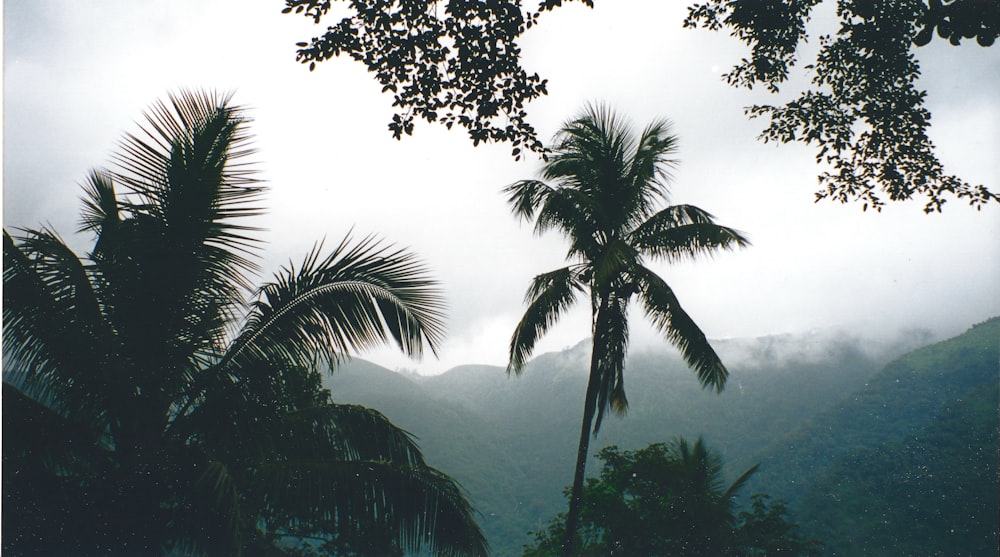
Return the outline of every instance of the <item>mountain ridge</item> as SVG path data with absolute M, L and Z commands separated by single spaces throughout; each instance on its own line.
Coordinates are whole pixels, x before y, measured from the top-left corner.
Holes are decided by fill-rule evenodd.
M 503 366 L 464 364 L 432 377 L 401 374 L 355 358 L 325 379 L 337 401 L 358 403 L 375 408 L 417 437 L 428 463 L 459 480 L 482 515 L 482 525 L 498 555 L 516 555 L 528 540 L 527 531 L 540 529 L 566 505 L 561 490 L 571 479 L 589 359 L 589 343 L 583 341 L 567 350 L 542 354 L 531 360 L 520 376 L 508 376 Z M 642 348 L 631 351 L 626 364 L 626 381 L 632 409 L 625 419 L 608 418 L 592 443 L 593 452 L 613 443 L 630 449 L 680 436 L 703 438 L 726 458 L 726 472 L 734 475 L 759 461 L 763 439 L 784 437 L 798 424 L 829 408 L 859 389 L 891 359 L 926 339 L 924 333 L 880 343 L 838 332 L 821 331 L 798 335 L 772 335 L 758 339 L 732 339 L 714 342 L 731 371 L 729 387 L 719 395 L 703 390 L 677 353 L 666 347 L 656 349 Z

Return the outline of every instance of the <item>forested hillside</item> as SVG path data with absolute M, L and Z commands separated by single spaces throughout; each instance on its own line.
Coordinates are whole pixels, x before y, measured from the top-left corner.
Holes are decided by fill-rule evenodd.
M 984 384 L 996 383 L 998 374 L 998 345 L 1000 341 L 1000 319 L 996 318 L 973 327 L 963 335 L 915 350 L 889 363 L 859 389 L 826 411 L 806 420 L 787 437 L 777 438 L 756 457 L 764 465 L 751 487 L 768 486 L 772 494 L 786 499 L 794 505 L 815 479 L 818 468 L 857 449 L 866 449 L 915 435 L 930 423 L 942 406 L 961 397 L 969 390 Z
M 864 555 L 877 556 L 922 555 L 974 556 L 995 554 L 998 546 L 998 490 L 997 475 L 1000 374 L 1000 319 L 994 318 L 955 338 L 916 350 L 890 363 L 861 390 L 833 409 L 818 416 L 785 442 L 785 447 L 765 459 L 759 485 L 793 500 L 792 509 L 808 534 L 825 539 L 832 555 Z M 780 471 L 790 482 L 781 485 L 775 472 L 783 461 L 788 464 Z
M 588 343 L 564 351 L 542 355 L 531 362 L 521 377 L 507 377 L 502 367 L 463 366 L 436 377 L 405 376 L 356 359 L 327 378 L 336 400 L 370 405 L 418 437 L 429 463 L 458 479 L 469 492 L 497 556 L 518 555 L 529 530 L 539 529 L 566 505 L 561 491 L 571 480 L 587 366 Z M 912 332 L 891 343 L 875 343 L 841 334 L 819 333 L 723 341 L 714 343 L 733 372 L 728 387 L 719 395 L 701 389 L 695 377 L 670 350 L 636 351 L 628 359 L 630 410 L 625 419 L 607 419 L 593 445 L 594 451 L 614 443 L 626 449 L 683 436 L 692 439 L 701 436 L 727 459 L 726 471 L 735 474 L 757 462 L 763 449 L 864 386 L 886 362 L 927 339 L 926 334 Z M 757 491 L 771 492 L 773 486 L 759 485 Z

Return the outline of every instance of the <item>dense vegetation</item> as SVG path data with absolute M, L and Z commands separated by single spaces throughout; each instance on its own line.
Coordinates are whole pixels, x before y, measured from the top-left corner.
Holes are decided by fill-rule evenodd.
M 774 441 L 769 449 L 761 455 L 762 471 L 752 482 L 751 489 L 759 485 L 774 486 L 767 491 L 789 501 L 794 508 L 816 477 L 818 470 L 858 449 L 874 449 L 884 443 L 899 443 L 921 432 L 941 409 L 964 397 L 969 390 L 997 383 L 1000 354 L 1000 318 L 973 327 L 961 336 L 916 350 L 892 361 L 854 393 L 840 401 L 833 407 L 809 420 L 798 420 L 799 427 L 788 435 Z
M 514 381 L 505 377 L 503 368 L 491 366 L 462 366 L 439 376 L 425 377 L 397 374 L 357 359 L 344 365 L 327 380 L 336 400 L 378 407 L 396 423 L 418 436 L 428 461 L 457 478 L 468 491 L 496 555 L 517 555 L 530 539 L 526 532 L 544 530 L 549 519 L 566 509 L 562 490 L 573 470 L 565 455 L 573 450 L 578 427 L 578 403 L 586 387 L 589 342 L 561 352 L 544 354 L 531 361 L 522 377 Z M 778 451 L 797 427 L 809 424 L 812 417 L 840 408 L 877 375 L 880 368 L 895 357 L 927 341 L 926 334 L 914 333 L 890 343 L 878 343 L 839 334 L 815 333 L 715 342 L 720 355 L 730 361 L 732 379 L 729 388 L 719 395 L 703 391 L 681 359 L 665 347 L 655 350 L 634 350 L 627 361 L 630 377 L 630 412 L 626 420 L 608 419 L 592 443 L 597 448 L 613 444 L 628 451 L 680 436 L 693 439 L 700 436 L 725 458 L 728 475 L 762 462 L 742 494 L 767 493 L 778 499 L 788 498 L 781 459 L 795 456 Z M 818 455 L 811 463 L 818 471 L 833 462 Z M 797 523 L 805 521 L 799 510 L 789 505 L 789 518 Z M 811 531 L 808 536 L 826 541 L 826 537 Z
M 597 456 L 604 463 L 598 478 L 588 478 L 583 498 L 584 504 L 577 544 L 579 556 L 628 555 L 690 557 L 722 555 L 785 555 L 789 557 L 812 555 L 818 551 L 820 543 L 801 539 L 794 524 L 786 520 L 784 503 L 755 494 L 750 510 L 737 511 L 735 496 L 758 467 L 750 467 L 726 488 L 722 472 L 722 457 L 708 448 L 700 437 L 693 445 L 681 437 L 669 443 L 655 443 L 635 451 L 623 451 L 614 445 L 601 450 Z M 561 512 L 543 531 L 536 532 L 534 543 L 525 546 L 524 557 L 550 557 L 558 554 L 566 526 L 566 514 Z
M 81 256 L 49 226 L 3 234 L 3 551 L 13 554 L 312 555 L 488 554 L 489 547 L 470 498 L 501 555 L 514 554 L 530 530 L 537 533 L 529 554 L 813 552 L 786 517 L 795 516 L 806 536 L 824 539 L 829 554 L 992 554 L 996 548 L 1000 317 L 888 363 L 850 343 L 828 342 L 825 355 L 770 359 L 759 343 L 734 369 L 738 387 L 714 399 L 700 388 L 722 389 L 731 372 L 646 259 L 673 261 L 748 244 L 744 237 L 695 206 L 665 206 L 675 138 L 662 120 L 633 135 L 608 108 L 591 108 L 565 125 L 550 148 L 542 147 L 526 117 L 525 103 L 545 93 L 545 80 L 522 69 L 516 39 L 562 1 L 543 0 L 535 12 L 522 12 L 520 0 L 373 2 L 346 2 L 349 16 L 310 43 L 300 43 L 299 59 L 311 65 L 345 53 L 366 65 L 400 108 L 389 128 L 397 138 L 412 132 L 415 118 L 466 128 L 473 142 L 508 141 L 516 158 L 529 149 L 543 158 L 541 180 L 522 180 L 505 189 L 514 214 L 569 237 L 568 266 L 534 278 L 511 343 L 508 374 L 529 370 L 516 386 L 493 367 L 468 368 L 436 378 L 408 378 L 358 362 L 334 382 L 323 379 L 352 353 L 388 341 L 412 357 L 441 346 L 444 298 L 426 269 L 413 255 L 370 238 L 316 247 L 257 287 L 262 186 L 255 177 L 245 111 L 223 96 L 185 91 L 153 106 L 138 132 L 124 138 L 111 170 L 95 170 L 85 179 L 80 232 L 92 235 L 91 250 Z M 998 37 L 997 0 L 866 1 L 838 2 L 836 37 L 822 37 L 810 89 L 783 106 L 753 106 L 747 114 L 770 118 L 763 140 L 815 144 L 821 166 L 819 199 L 862 202 L 864 209 L 921 196 L 929 213 L 954 197 L 981 208 L 1000 196 L 945 173 L 933 152 L 913 48 L 939 36 L 957 44 L 968 37 L 987 47 Z M 712 0 L 692 7 L 685 26 L 730 30 L 754 52 L 724 78 L 733 86 L 784 85 L 816 0 L 791 2 Z M 590 298 L 593 335 L 588 345 L 528 361 L 537 341 L 578 296 Z M 634 300 L 681 357 L 629 352 L 629 303 Z M 759 460 L 763 471 L 725 479 L 720 458 L 700 440 L 703 435 L 739 470 Z M 285 0 L 286 8 L 323 20 L 331 1 Z M 562 505 L 558 492 L 577 453 L 569 513 L 545 525 Z M 617 443 L 599 453 L 601 475 L 584 481 L 592 440 Z M 424 437 L 429 459 L 401 425 Z M 629 423 L 604 419 L 632 408 Z M 739 513 L 734 493 L 753 492 Z M 699 442 L 654 443 L 698 435 Z M 635 397 L 625 397 L 625 368 Z M 455 473 L 463 487 L 430 463 Z M 574 402 L 585 400 L 582 425 Z
M 442 555 L 486 555 L 487 544 L 460 489 L 449 477 L 428 466 L 413 439 L 373 409 L 334 403 L 320 382 L 319 369 L 337 364 L 351 351 L 390 341 L 412 356 L 437 347 L 442 335 L 442 299 L 424 267 L 411 253 L 387 247 L 371 238 L 353 244 L 348 238 L 324 256 L 320 246 L 255 290 L 250 285 L 260 241 L 249 218 L 259 214 L 263 191 L 245 157 L 250 153 L 246 114 L 225 96 L 187 91 L 152 106 L 141 131 L 125 138 L 114 169 L 94 171 L 85 185 L 82 230 L 94 234 L 93 251 L 80 258 L 50 229 L 27 230 L 16 240 L 4 230 L 3 259 L 3 551 L 15 555 L 206 555 L 279 554 L 286 543 L 306 539 L 343 551 L 383 554 L 424 547 Z
M 808 517 L 810 532 L 823 532 L 836 542 L 842 554 L 883 556 L 900 555 L 932 555 L 973 556 L 988 555 L 997 548 L 997 410 L 1000 405 L 997 384 L 979 386 L 942 407 L 928 426 L 916 434 L 900 440 L 887 442 L 870 449 L 857 449 L 840 459 L 815 481 L 799 507 L 801 516 Z
M 993 319 L 956 338 L 894 357 L 926 342 L 925 334 L 914 334 L 887 345 L 847 336 L 814 334 L 716 342 L 720 356 L 731 361 L 732 383 L 720 396 L 703 392 L 677 355 L 664 350 L 633 350 L 628 359 L 632 393 L 629 420 L 608 420 L 593 443 L 602 447 L 613 443 L 628 451 L 665 439 L 702 436 L 725 457 L 729 471 L 739 471 L 760 462 L 762 466 L 741 491 L 746 495 L 764 492 L 776 497 L 762 506 L 743 500 L 744 513 L 757 514 L 760 521 L 776 511 L 779 498 L 789 500 L 786 518 L 801 524 L 803 537 L 823 540 L 832 555 L 865 551 L 873 555 L 896 555 L 918 541 L 934 549 L 948 543 L 970 555 L 996 541 L 995 465 L 997 368 L 1000 319 Z M 404 376 L 355 359 L 342 364 L 333 375 L 322 378 L 338 403 L 358 403 L 380 409 L 391 421 L 418 436 L 428 463 L 461 481 L 497 556 L 517 555 L 530 539 L 528 531 L 541 531 L 565 505 L 561 490 L 572 470 L 565 458 L 579 424 L 574 416 L 586 382 L 587 344 L 532 359 L 520 380 L 509 380 L 498 366 L 465 366 L 436 377 Z M 11 470 L 8 450 L 21 444 L 56 443 L 76 431 L 57 420 L 47 429 L 48 415 L 19 410 L 22 399 L 5 393 L 5 472 Z M 30 491 L 36 501 L 65 503 L 72 494 L 56 484 Z M 24 491 L 7 472 L 4 485 L 5 505 Z M 4 539 L 9 541 L 13 516 L 32 517 L 34 506 L 24 505 L 20 514 L 5 513 Z M 21 474 L 45 471 L 33 461 L 21 467 Z M 11 422 L 12 416 L 24 416 L 31 428 Z M 868 533 L 873 541 L 862 547 L 859 531 Z M 43 429 L 63 435 L 30 436 Z M 950 528 L 964 536 L 958 546 Z M 964 517 L 958 526 L 951 518 Z
M 973 327 L 967 334 L 911 353 L 887 366 L 856 398 L 837 411 L 816 419 L 833 429 L 837 436 L 818 440 L 844 442 L 842 454 L 810 484 L 798 508 L 806 532 L 824 532 L 831 544 L 846 554 L 885 556 L 915 554 L 969 556 L 988 555 L 997 550 L 998 536 L 997 466 L 1000 418 L 1000 318 Z

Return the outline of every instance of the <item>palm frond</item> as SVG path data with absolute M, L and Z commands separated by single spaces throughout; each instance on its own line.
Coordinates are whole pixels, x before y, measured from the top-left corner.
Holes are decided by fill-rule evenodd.
M 114 227 L 102 227 L 92 256 L 104 280 L 101 286 L 109 321 L 120 336 L 124 356 L 132 360 L 136 368 L 144 370 L 144 392 L 157 393 L 162 405 L 185 389 L 193 373 L 221 353 L 228 326 L 235 319 L 252 287 L 248 278 L 256 272 L 257 229 L 242 223 L 261 212 L 259 203 L 263 190 L 252 176 L 253 167 L 239 160 L 252 153 L 245 127 L 248 121 L 240 108 L 229 106 L 231 96 L 185 91 L 153 105 L 138 133 L 126 136 L 115 159 L 116 167 L 111 173 L 96 173 L 86 189 L 84 227 L 95 227 L 106 221 Z M 115 206 L 118 221 L 106 220 Z M 112 180 L 119 191 L 116 204 Z
M 81 539 L 92 535 L 95 504 L 100 495 L 88 490 L 94 484 L 87 479 L 105 474 L 113 468 L 114 453 L 101 443 L 89 425 L 70 420 L 22 392 L 5 381 L 3 385 L 3 490 L 4 506 L 15 513 L 4 515 L 4 553 L 21 554 L 16 548 L 26 546 L 26 554 L 49 555 L 62 554 L 85 546 Z
M 8 233 L 4 231 L 4 286 L 3 293 L 4 379 L 33 398 L 65 415 L 88 416 L 90 424 L 99 430 L 105 419 L 106 398 L 112 386 L 110 369 L 112 348 L 103 318 L 101 305 L 91 281 L 91 272 L 69 247 L 50 230 L 26 231 L 19 248 Z
M 270 524 L 287 532 L 334 532 L 341 537 L 375 536 L 393 541 L 396 546 L 408 551 L 429 550 L 437 556 L 484 556 L 488 554 L 488 545 L 458 484 L 443 474 L 431 468 L 381 461 L 282 460 L 264 464 L 258 472 L 257 484 L 266 490 L 266 503 L 271 517 Z
M 554 190 L 543 182 L 536 180 L 521 180 L 505 187 L 502 191 L 508 196 L 507 201 L 514 215 L 520 219 L 527 220 L 534 218 L 535 211 L 544 204 L 548 196 L 552 194 Z
M 562 186 L 554 188 L 540 181 L 534 180 L 522 180 L 506 187 L 503 191 L 508 194 L 508 202 L 514 215 L 525 220 L 535 219 L 535 234 L 540 235 L 551 229 L 557 229 L 566 233 L 571 239 L 570 255 L 593 252 L 596 239 L 588 232 L 594 228 L 591 224 L 601 210 L 589 196 L 575 188 Z
M 55 412 L 51 407 L 32 398 L 4 380 L 2 388 L 4 438 L 4 461 L 5 473 L 15 477 L 26 468 L 49 469 L 55 475 L 71 475 L 109 462 L 110 455 L 90 425 L 71 420 Z
M 661 210 L 654 216 L 647 219 L 645 226 L 657 229 L 668 228 L 673 228 L 688 224 L 710 224 L 715 222 L 715 217 L 706 211 L 696 206 L 687 204 L 680 204 L 676 205 L 671 205 Z
M 569 257 L 582 256 L 593 253 L 606 237 L 602 223 L 604 209 L 595 199 L 577 189 L 566 187 L 560 187 L 547 197 L 538 212 L 535 225 L 535 234 L 540 235 L 549 230 L 555 229 L 564 232 L 570 239 Z
M 299 268 L 289 267 L 281 271 L 273 282 L 264 285 L 242 331 L 226 355 L 224 362 L 239 358 L 263 359 L 275 358 L 307 366 L 317 352 L 335 364 L 349 352 L 364 350 L 392 339 L 408 356 L 421 357 L 425 343 L 435 354 L 444 333 L 443 310 L 445 304 L 435 281 L 429 277 L 426 268 L 409 252 L 384 246 L 373 237 L 368 237 L 352 246 L 350 235 L 328 256 L 320 260 L 321 246 L 317 246 L 306 258 Z
M 730 250 L 751 246 L 750 241 L 742 232 L 716 224 L 712 215 L 692 206 L 671 206 L 657 213 L 634 229 L 629 236 L 629 243 L 643 253 L 673 262 L 702 255 L 710 256 L 720 250 Z
M 597 314 L 594 318 L 594 330 L 592 362 L 597 368 L 596 376 L 592 369 L 590 381 L 597 379 L 599 383 L 597 398 L 596 416 L 593 430 L 594 436 L 598 433 L 607 410 L 611 409 L 615 414 L 622 416 L 627 412 L 628 404 L 624 386 L 624 364 L 627 351 L 629 337 L 627 309 L 628 305 L 628 298 L 612 293 L 599 303 Z
M 631 133 L 629 124 L 604 105 L 589 105 L 579 117 L 568 122 L 557 136 L 553 152 L 541 175 L 563 187 L 576 190 L 592 198 L 600 210 L 593 222 L 606 232 L 628 230 L 651 214 L 655 203 L 666 199 L 667 167 L 675 163 L 668 155 L 672 153 L 677 138 L 666 135 L 667 122 L 654 123 L 638 138 Z
M 181 453 L 196 453 L 173 455 L 179 457 L 175 462 L 169 455 L 161 465 L 160 475 L 165 477 L 168 473 L 165 469 L 176 463 L 194 463 L 183 466 L 173 466 L 174 480 L 176 484 L 175 493 L 169 504 L 179 511 L 170 515 L 171 521 L 165 525 L 166 536 L 169 540 L 168 555 L 241 555 L 245 543 L 256 531 L 255 517 L 245 514 L 246 501 L 240 492 L 239 479 L 224 462 L 203 455 L 193 448 L 182 448 Z
M 82 214 L 79 232 L 91 231 L 97 232 L 102 236 L 110 228 L 119 223 L 121 219 L 119 205 L 111 175 L 107 172 L 95 170 L 91 172 L 84 186 L 84 193 Z
M 312 394 L 295 379 L 296 368 L 285 368 L 263 361 L 224 370 L 216 365 L 201 370 L 190 386 L 188 392 L 177 398 L 164 434 L 170 441 L 182 444 L 196 443 L 201 446 L 209 447 L 212 455 L 219 460 L 253 462 L 276 452 L 272 423 L 295 406 L 295 395 L 308 397 Z M 246 436 L 245 431 L 254 431 L 254 435 Z
M 343 460 L 365 460 L 394 462 L 412 466 L 425 466 L 423 456 L 412 434 L 401 429 L 376 410 L 359 405 L 331 403 L 304 408 L 290 412 L 281 419 L 282 433 L 276 446 L 282 454 L 290 456 L 300 455 Z
M 536 276 L 527 290 L 525 300 L 528 306 L 513 334 L 510 343 L 507 373 L 520 374 L 536 343 L 558 319 L 562 313 L 575 302 L 577 293 L 582 291 L 584 287 L 578 276 L 580 268 L 571 266 Z
M 372 526 L 383 529 L 375 533 L 384 537 L 393 524 L 393 516 L 379 516 L 379 522 L 365 523 L 376 510 L 369 490 L 361 499 L 354 487 L 340 487 L 317 503 L 310 494 L 295 494 L 295 489 L 310 490 L 308 484 L 274 485 L 269 481 L 289 482 L 286 473 L 300 479 L 298 470 L 313 470 L 314 465 L 339 470 L 335 463 L 363 462 L 386 463 L 403 468 L 422 468 L 427 466 L 413 436 L 394 425 L 381 413 L 361 406 L 330 403 L 326 397 L 305 392 L 317 387 L 318 372 L 309 371 L 301 378 L 298 373 L 307 370 L 279 369 L 267 362 L 256 362 L 249 367 L 231 365 L 232 380 L 221 378 L 210 386 L 203 401 L 191 412 L 177 418 L 171 429 L 171 438 L 194 440 L 219 462 L 251 473 L 239 480 L 241 513 L 254 518 L 244 528 L 256 529 L 255 523 L 264 520 L 272 529 L 284 525 L 285 531 L 327 532 L 339 537 L 361 527 L 370 535 Z M 205 489 L 196 488 L 194 495 L 218 493 L 200 479 Z M 345 518 L 348 508 L 354 518 Z M 399 494 L 390 494 L 386 497 L 406 497 Z
M 274 541 L 266 527 L 273 521 L 290 529 L 314 529 L 336 537 L 366 530 L 386 534 L 401 548 L 429 548 L 443 555 L 486 555 L 486 544 L 461 489 L 444 475 L 427 467 L 413 437 L 371 409 L 333 403 L 320 381 L 319 364 L 391 339 L 407 354 L 419 357 L 426 345 L 436 353 L 444 334 L 443 297 L 423 265 L 409 252 L 385 246 L 371 237 L 354 244 L 348 237 L 326 258 L 318 245 L 299 268 L 283 269 L 252 298 L 249 277 L 257 271 L 258 231 L 247 219 L 259 215 L 262 191 L 245 159 L 251 152 L 242 109 L 230 105 L 230 96 L 184 91 L 152 106 L 138 132 L 123 139 L 112 171 L 94 170 L 84 182 L 81 229 L 98 237 L 89 258 L 81 259 L 51 230 L 28 230 L 17 240 L 4 230 L 3 271 L 4 396 L 18 411 L 17 420 L 4 420 L 17 429 L 9 448 L 26 487 L 16 491 L 27 502 L 39 488 L 47 495 L 28 509 L 42 518 L 19 532 L 57 528 L 50 553 L 107 551 L 109 546 L 150 547 L 173 554 L 257 554 Z M 69 493 L 70 509 L 51 504 Z M 241 330 L 229 329 L 238 315 L 246 319 Z
M 232 95 L 200 91 L 183 90 L 178 93 L 168 95 L 167 101 L 156 101 L 145 114 L 146 125 L 137 133 L 127 135 L 121 145 L 122 151 L 115 157 L 127 187 L 140 198 L 154 204 L 164 210 L 163 195 L 171 195 L 164 191 L 164 170 L 169 169 L 171 160 L 188 156 L 192 162 L 200 161 L 198 165 L 205 169 L 213 168 L 218 172 L 223 161 L 227 161 L 222 177 L 224 182 L 234 185 L 246 185 L 255 183 L 253 165 L 233 162 L 253 154 L 254 150 L 249 147 L 250 136 L 243 129 L 250 120 L 241 107 L 231 106 Z
M 630 158 L 626 174 L 626 180 L 629 185 L 629 189 L 640 196 L 633 203 L 638 210 L 633 212 L 638 219 L 644 219 L 652 214 L 652 208 L 658 203 L 668 201 L 668 187 L 672 177 L 671 170 L 677 166 L 679 162 L 675 157 L 679 138 L 672 133 L 672 123 L 664 118 L 650 123 L 639 135 L 634 153 Z
M 699 437 L 692 446 L 685 438 L 677 438 L 671 445 L 672 457 L 678 466 L 677 470 L 692 493 L 707 495 L 720 494 L 724 483 L 722 472 L 723 467 L 721 457 L 716 453 L 708 449 L 704 442 L 703 438 Z
M 612 238 L 599 248 L 596 253 L 591 253 L 588 259 L 592 273 L 590 280 L 591 288 L 601 292 L 621 282 L 628 276 L 628 270 L 640 264 L 639 254 L 636 250 L 627 240 L 620 238 Z
M 672 289 L 658 276 L 647 268 L 641 267 L 635 270 L 645 314 L 660 333 L 664 335 L 669 342 L 679 349 L 685 361 L 695 372 L 702 386 L 712 388 L 718 392 L 723 389 L 728 377 L 728 371 L 708 341 L 705 335 L 683 309 Z
M 263 192 L 254 176 L 255 166 L 239 161 L 255 152 L 249 146 L 252 137 L 244 131 L 249 120 L 242 108 L 230 106 L 231 96 L 200 92 L 184 91 L 169 96 L 169 102 L 156 102 L 146 115 L 146 126 L 137 134 L 128 134 L 121 144 L 121 151 L 115 158 L 117 167 L 112 176 L 125 188 L 126 205 L 133 215 L 146 215 L 154 220 L 166 243 L 191 248 L 195 246 L 215 246 L 233 255 L 225 261 L 215 261 L 236 266 L 239 271 L 256 272 L 257 266 L 246 257 L 255 255 L 260 241 L 250 235 L 260 229 L 234 223 L 234 220 L 257 216 L 263 212 L 260 202 Z M 227 276 L 234 281 L 243 275 L 228 271 Z
M 759 468 L 760 464 L 755 464 L 742 473 L 722 494 L 722 498 L 732 503 L 732 499 L 740 489 L 742 489 Z
M 631 133 L 629 124 L 606 104 L 588 104 L 580 114 L 565 123 L 555 136 L 553 153 L 543 170 L 543 175 L 546 179 L 561 181 L 567 179 L 574 181 L 591 193 L 597 193 L 619 179 L 627 166 L 627 159 L 635 148 L 635 141 Z

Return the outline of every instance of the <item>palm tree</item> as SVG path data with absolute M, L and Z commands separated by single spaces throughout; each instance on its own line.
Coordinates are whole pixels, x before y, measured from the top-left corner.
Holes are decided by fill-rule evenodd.
M 735 505 L 735 495 L 758 469 L 756 465 L 746 470 L 729 487 L 725 485 L 721 455 L 707 448 L 701 437 L 692 445 L 682 437 L 668 443 L 654 443 L 642 449 L 621 451 L 617 446 L 608 446 L 596 455 L 604 463 L 598 478 L 588 478 L 584 491 L 577 555 L 652 555 L 695 556 L 744 554 L 744 548 L 739 545 L 741 535 Z M 525 556 L 550 556 L 558 554 L 564 535 L 566 513 L 560 513 L 544 531 L 537 532 L 534 545 L 526 549 Z
M 606 107 L 589 106 L 582 114 L 566 123 L 556 135 L 554 147 L 541 172 L 543 180 L 521 180 L 504 189 L 514 215 L 528 221 L 534 219 L 536 234 L 555 228 L 569 237 L 568 266 L 535 277 L 526 294 L 527 308 L 512 337 L 507 372 L 520 374 L 537 341 L 576 300 L 578 293 L 590 290 L 593 347 L 563 553 L 572 556 L 583 491 L 585 467 L 591 431 L 596 435 L 608 408 L 621 415 L 628 409 L 624 386 L 624 363 L 628 341 L 628 305 L 636 296 L 653 325 L 679 350 L 704 387 L 721 391 L 729 374 L 701 330 L 683 309 L 670 286 L 644 263 L 647 256 L 672 262 L 724 249 L 747 246 L 749 242 L 740 232 L 715 224 L 712 215 L 691 205 L 673 205 L 657 210 L 658 204 L 667 201 L 677 139 L 666 120 L 655 121 L 638 135 Z
M 334 403 L 319 374 L 355 351 L 390 341 L 414 358 L 438 347 L 443 335 L 443 299 L 425 267 L 410 253 L 369 237 L 355 242 L 348 237 L 328 253 L 318 244 L 299 265 L 281 269 L 271 281 L 253 290 L 249 281 L 258 268 L 259 230 L 246 221 L 259 214 L 264 187 L 254 177 L 245 112 L 224 95 L 184 91 L 152 106 L 138 133 L 124 137 L 113 171 L 95 170 L 85 182 L 81 230 L 95 234 L 94 249 L 81 258 L 51 229 L 24 230 L 17 239 L 4 230 L 4 548 L 23 554 L 280 554 L 288 544 L 360 552 L 376 542 L 391 550 L 428 548 L 439 555 L 485 555 L 487 545 L 461 489 L 452 479 L 426 465 L 414 439 L 373 409 Z
M 660 451 L 657 457 L 664 469 L 658 487 L 672 493 L 672 504 L 658 517 L 662 522 L 652 528 L 657 531 L 656 538 L 666 547 L 673 547 L 671 554 L 693 556 L 727 554 L 733 552 L 733 533 L 736 525 L 735 496 L 760 466 L 755 465 L 745 471 L 729 486 L 725 486 L 722 461 L 718 454 L 708 449 L 700 436 L 693 445 L 680 438 L 665 446 L 653 445 L 646 449 Z

